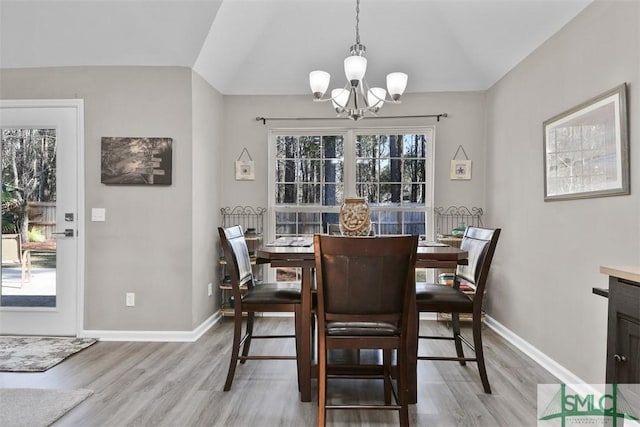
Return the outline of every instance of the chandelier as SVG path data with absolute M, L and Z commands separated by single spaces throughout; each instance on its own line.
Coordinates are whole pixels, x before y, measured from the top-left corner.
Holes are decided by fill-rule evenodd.
M 360 0 L 356 1 L 356 37 L 355 44 L 350 47 L 350 54 L 344 61 L 344 67 L 347 83 L 344 88 L 332 89 L 330 98 L 322 98 L 329 87 L 330 76 L 328 72 L 318 70 L 310 72 L 309 77 L 310 87 L 316 102 L 331 101 L 338 115 L 344 115 L 353 120 L 361 119 L 367 113 L 375 115 L 386 102 L 398 104 L 407 84 L 408 75 L 401 72 L 392 72 L 386 76 L 387 89 L 376 87 L 370 88 L 365 80 L 365 74 L 368 60 L 364 57 L 366 46 L 360 43 L 359 26 L 359 9 Z

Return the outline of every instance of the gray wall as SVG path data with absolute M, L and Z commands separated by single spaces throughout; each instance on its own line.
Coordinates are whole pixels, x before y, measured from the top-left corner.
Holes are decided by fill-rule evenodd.
M 592 286 L 608 287 L 607 278 L 599 273 L 599 265 L 640 265 L 640 181 L 639 116 L 635 107 L 640 96 L 640 2 L 595 2 L 487 92 L 487 210 L 491 223 L 503 227 L 489 288 L 489 313 L 498 321 L 587 382 L 604 383 L 606 343 L 607 301 L 591 293 Z M 547 119 L 622 83 L 629 83 L 631 152 L 631 195 L 570 201 L 543 202 L 542 122 Z
M 485 154 L 484 139 L 484 92 L 452 92 L 451 93 L 407 94 L 399 105 L 385 105 L 379 115 L 413 115 L 446 113 L 450 116 L 438 122 L 432 118 L 423 119 L 365 120 L 354 122 L 349 120 L 323 121 L 279 121 L 267 122 L 267 126 L 255 121 L 255 117 L 336 117 L 329 103 L 314 103 L 311 96 L 224 96 L 226 142 L 221 148 L 221 182 L 224 190 L 221 194 L 221 204 L 225 206 L 246 205 L 268 207 L 268 166 L 266 160 L 268 153 L 268 128 L 319 127 L 387 127 L 436 125 L 435 164 L 436 183 L 434 196 L 436 206 L 462 205 L 484 207 Z M 472 181 L 449 181 L 450 160 L 461 143 L 472 162 Z M 256 163 L 256 181 L 235 181 L 234 163 L 244 147 L 248 149 Z
M 218 258 L 218 238 L 217 227 L 220 215 L 219 194 L 220 159 L 219 152 L 223 143 L 223 97 L 218 92 L 196 73 L 192 72 L 193 135 L 192 166 L 192 203 L 191 207 L 192 223 L 192 301 L 193 310 L 191 319 L 193 328 L 201 323 L 219 307 L 219 293 L 217 289 L 216 271 L 217 264 L 211 261 Z M 212 283 L 213 291 L 212 297 L 207 296 L 207 283 Z
M 213 244 L 210 223 L 217 223 L 217 217 L 204 217 L 216 211 L 216 189 L 214 148 L 219 140 L 218 120 L 206 118 L 211 114 L 219 114 L 221 97 L 186 68 L 162 67 L 66 67 L 45 69 L 4 69 L 0 81 L 0 97 L 5 99 L 36 98 L 83 98 L 85 102 L 85 214 L 86 218 L 85 305 L 85 330 L 189 331 L 213 313 L 214 298 L 206 298 L 206 283 L 213 280 L 214 269 L 210 265 Z M 173 138 L 173 185 L 164 187 L 107 186 L 100 183 L 100 142 L 102 136 L 153 136 Z M 92 206 L 106 208 L 106 222 L 89 221 Z M 136 292 L 136 307 L 125 307 L 125 292 Z M 213 203 L 202 199 L 209 196 L 213 197 Z M 197 93 L 192 101 L 192 91 Z

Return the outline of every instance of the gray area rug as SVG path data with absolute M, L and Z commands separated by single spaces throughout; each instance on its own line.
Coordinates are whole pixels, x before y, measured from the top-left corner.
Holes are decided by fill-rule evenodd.
M 44 427 L 49 426 L 73 408 L 90 396 L 94 392 L 85 389 L 71 390 L 30 389 L 17 388 L 13 389 L 0 389 L 0 419 L 3 427 Z
M 39 372 L 44 371 L 56 365 L 68 357 L 88 347 L 97 341 L 92 338 L 58 337 L 42 337 L 0 336 L 0 371 L 9 372 Z

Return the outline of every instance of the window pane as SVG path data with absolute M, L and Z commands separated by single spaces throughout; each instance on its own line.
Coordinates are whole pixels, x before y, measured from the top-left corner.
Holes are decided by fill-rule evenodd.
M 373 219 L 372 220 L 376 222 L 378 231 L 379 235 L 402 234 L 402 217 L 403 213 L 398 211 L 377 211 L 377 215 L 373 215 Z
M 358 197 L 365 198 L 369 204 L 379 204 L 379 199 L 378 184 L 374 183 L 361 183 L 356 185 L 356 193 Z
M 298 203 L 304 205 L 313 204 L 320 204 L 321 192 L 321 184 L 300 184 L 300 194 L 301 198 Z
M 292 204 L 296 203 L 297 197 L 297 188 L 296 184 L 276 184 L 276 204 Z
M 337 206 L 341 204 L 343 196 L 344 156 L 344 144 L 342 135 L 327 136 L 313 135 L 276 136 L 276 157 L 275 162 L 276 192 L 275 205 L 314 205 Z
M 404 157 L 419 158 L 425 158 L 425 148 L 426 140 L 425 135 L 421 135 L 404 135 L 403 142 L 403 151 Z
M 304 158 L 316 158 L 320 157 L 320 144 L 321 140 L 319 136 L 301 136 L 299 146 L 299 157 Z
M 295 234 L 296 228 L 296 213 L 280 212 L 276 212 L 276 236 L 285 235 L 291 235 Z
M 404 227 L 403 234 L 420 235 L 426 235 L 425 220 L 425 211 L 412 211 L 410 212 L 404 212 Z
M 389 135 L 358 135 L 357 139 L 360 149 L 356 151 L 356 183 L 358 194 L 372 203 L 392 206 L 409 205 L 413 206 L 425 204 L 426 174 L 425 158 L 427 137 L 423 134 L 393 134 Z M 378 193 L 374 195 L 370 183 L 379 182 Z

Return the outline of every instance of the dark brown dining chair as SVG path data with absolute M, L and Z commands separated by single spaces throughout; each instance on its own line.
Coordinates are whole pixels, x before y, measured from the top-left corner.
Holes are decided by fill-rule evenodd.
M 327 410 L 340 409 L 376 409 L 399 410 L 400 425 L 409 425 L 408 409 L 407 353 L 409 314 L 408 308 L 413 301 L 415 289 L 415 271 L 417 236 L 374 237 L 349 237 L 325 235 L 315 235 L 314 240 L 316 276 L 318 295 L 318 426 L 325 426 Z M 327 401 L 328 380 L 341 377 L 361 379 L 365 368 L 369 374 L 373 367 L 377 378 L 384 379 L 384 404 L 334 404 Z M 382 350 L 383 365 L 355 365 L 349 366 L 328 364 L 328 351 L 337 350 Z M 392 376 L 393 368 L 391 364 L 392 350 L 396 351 L 396 388 L 393 387 Z M 396 400 L 394 405 L 391 399 L 392 394 Z
M 266 283 L 256 284 L 252 270 L 251 260 L 242 228 L 237 226 L 226 228 L 218 227 L 218 229 L 231 281 L 232 291 L 234 299 L 234 333 L 229 368 L 224 388 L 224 392 L 230 390 L 238 362 L 244 364 L 246 360 L 298 360 L 299 346 L 297 338 L 300 326 L 301 289 L 299 283 Z M 255 312 L 293 312 L 295 319 L 295 335 L 254 335 Z M 278 339 L 281 338 L 296 339 L 296 356 L 280 355 L 249 355 L 250 346 L 253 339 Z M 243 317 L 247 317 L 244 335 L 242 331 Z M 299 379 L 300 367 L 298 362 L 297 369 Z
M 485 365 L 482 340 L 482 322 L 483 300 L 488 275 L 501 229 L 489 229 L 467 226 L 460 247 L 468 252 L 468 265 L 459 265 L 457 269 L 451 286 L 436 284 L 430 284 L 420 283 L 416 285 L 417 312 L 451 313 L 452 323 L 452 336 L 435 336 L 419 335 L 419 339 L 440 339 L 451 340 L 455 341 L 456 356 L 418 356 L 418 360 L 441 360 L 458 361 L 462 366 L 468 361 L 476 361 L 485 393 L 491 393 Z M 472 314 L 472 326 L 473 344 L 460 334 L 460 313 Z M 464 357 L 462 342 L 475 352 L 475 357 Z M 470 295 L 464 292 L 460 287 L 462 282 L 464 286 L 476 290 Z

